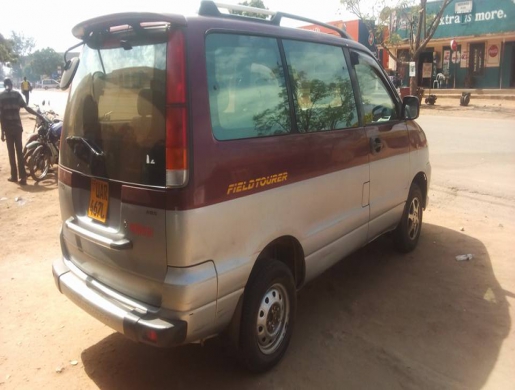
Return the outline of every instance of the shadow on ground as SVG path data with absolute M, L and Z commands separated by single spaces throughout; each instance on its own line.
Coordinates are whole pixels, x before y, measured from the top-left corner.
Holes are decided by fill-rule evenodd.
M 288 352 L 282 362 L 270 372 L 257 376 L 242 370 L 235 361 L 227 356 L 218 339 L 208 340 L 204 347 L 191 345 L 169 350 L 160 350 L 134 343 L 117 334 L 111 335 L 82 352 L 82 360 L 86 372 L 100 389 L 183 388 L 244 389 L 251 388 L 389 388 L 456 388 L 481 389 L 495 364 L 503 341 L 507 336 L 511 325 L 505 296 L 514 294 L 502 290 L 495 278 L 487 250 L 481 242 L 464 234 L 438 226 L 426 224 L 417 251 L 407 255 L 400 255 L 394 252 L 389 238 L 381 238 L 337 265 L 300 291 L 295 332 Z M 467 262 L 456 262 L 455 255 L 472 252 L 476 258 Z

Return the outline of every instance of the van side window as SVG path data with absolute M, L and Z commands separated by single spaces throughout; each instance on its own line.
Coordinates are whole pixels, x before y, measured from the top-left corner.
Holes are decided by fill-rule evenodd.
M 222 34 L 214 33 L 207 36 L 206 41 L 206 55 L 209 97 L 211 121 L 215 138 L 219 140 L 226 140 L 270 136 L 286 134 L 291 130 L 288 98 L 277 39 L 233 34 Z
M 361 96 L 364 120 L 364 124 L 389 121 L 398 119 L 397 107 L 389 92 L 388 88 L 385 84 L 385 82 L 381 76 L 381 71 L 375 60 L 371 57 L 363 53 L 353 52 L 351 54 L 352 63 L 356 73 Z
M 297 124 L 299 132 L 304 133 L 346 128 L 358 126 L 358 117 L 355 98 L 342 48 L 334 46 L 305 42 L 283 40 L 286 57 L 292 80 Z

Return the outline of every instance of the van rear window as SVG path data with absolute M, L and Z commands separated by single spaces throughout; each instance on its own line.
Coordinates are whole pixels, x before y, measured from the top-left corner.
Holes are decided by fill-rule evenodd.
M 259 137 L 287 134 L 291 130 L 288 98 L 277 39 L 272 38 L 230 34 L 218 34 L 214 33 L 207 36 L 206 41 L 206 53 L 208 84 L 211 119 L 214 136 L 219 140 L 224 140 Z
M 132 45 L 129 41 L 121 41 L 124 47 L 94 48 L 85 45 L 80 60 L 80 64 L 71 89 L 63 129 L 63 140 L 61 148 L 61 164 L 85 174 L 124 182 L 156 186 L 165 186 L 165 149 L 166 43 L 162 41 L 158 43 Z

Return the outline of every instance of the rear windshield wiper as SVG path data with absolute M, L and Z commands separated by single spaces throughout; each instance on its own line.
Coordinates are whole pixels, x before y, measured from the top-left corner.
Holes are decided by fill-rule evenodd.
M 88 147 L 91 152 L 96 157 L 104 157 L 104 152 L 96 145 L 92 142 L 87 140 L 86 138 L 78 136 L 71 136 L 67 137 L 67 142 L 72 148 L 78 144 L 82 144 Z
M 85 162 L 90 163 L 92 158 L 104 158 L 105 156 L 104 152 L 96 145 L 92 142 L 83 137 L 77 136 L 70 136 L 66 138 L 66 143 L 70 146 L 74 154 L 80 159 Z

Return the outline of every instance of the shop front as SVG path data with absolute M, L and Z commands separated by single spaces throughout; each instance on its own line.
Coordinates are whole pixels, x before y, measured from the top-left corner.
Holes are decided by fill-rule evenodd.
M 426 87 L 495 89 L 500 88 L 515 88 L 515 0 L 462 0 L 452 2 L 445 10 L 435 34 L 420 57 L 417 71 L 418 85 Z M 402 13 L 407 11 L 398 11 L 392 24 L 401 38 L 406 38 L 408 29 Z M 407 49 L 409 44 L 407 40 L 397 48 L 397 56 L 402 59 L 409 58 Z M 442 1 L 427 3 L 428 14 L 436 14 Z M 444 74 L 444 81 L 435 83 L 438 73 Z M 408 82 L 405 69 L 399 69 L 399 74 L 405 74 L 404 84 Z M 454 40 L 454 48 L 450 45 Z

